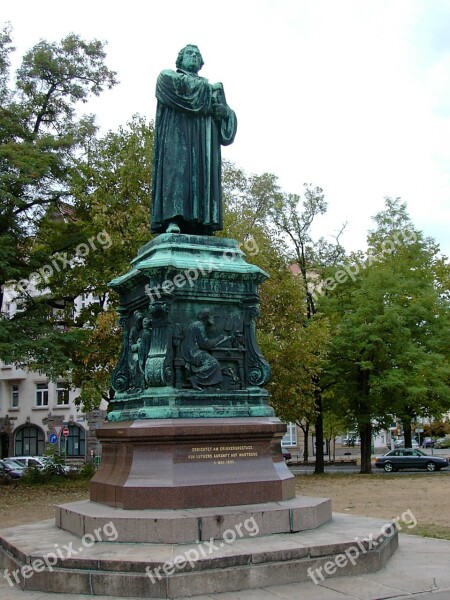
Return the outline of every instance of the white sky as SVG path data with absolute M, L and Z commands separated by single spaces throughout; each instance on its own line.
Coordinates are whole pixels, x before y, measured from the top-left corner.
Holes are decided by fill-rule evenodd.
M 223 81 L 228 102 L 238 115 L 238 132 L 234 144 L 224 149 L 222 155 L 249 173 L 274 172 L 285 192 L 302 193 L 304 181 L 322 187 L 330 207 L 326 216 L 322 217 L 315 233 L 325 235 L 338 230 L 342 222 L 349 221 L 343 241 L 347 249 L 364 249 L 367 230 L 372 227 L 371 216 L 382 209 L 385 195 L 403 198 L 416 225 L 439 242 L 444 253 L 450 254 L 449 224 L 450 211 L 450 0 L 189 0 L 126 0 L 79 0 L 75 2 L 3 0 L 0 24 L 11 21 L 16 49 L 15 62 L 40 39 L 57 42 L 72 31 L 87 39 L 95 38 L 107 41 L 107 65 L 118 72 L 120 84 L 85 106 L 86 111 L 96 114 L 101 128 L 114 129 L 128 121 L 135 112 L 153 119 L 156 107 L 154 88 L 159 71 L 173 67 L 179 50 L 187 43 L 198 44 L 206 64 L 200 73 L 212 82 Z

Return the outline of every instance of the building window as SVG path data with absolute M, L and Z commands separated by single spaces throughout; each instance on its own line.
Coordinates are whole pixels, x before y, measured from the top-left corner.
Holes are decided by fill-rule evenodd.
M 36 385 L 36 407 L 43 407 L 48 406 L 48 384 L 46 383 L 39 383 L 37 384 Z
M 85 457 L 85 437 L 86 439 L 85 431 L 83 428 L 77 425 L 68 425 L 69 435 L 65 438 L 63 437 L 61 441 L 61 449 L 64 449 L 67 457 Z
M 19 385 L 17 384 L 13 384 L 11 388 L 11 408 L 18 408 L 19 404 Z
M 26 426 L 17 431 L 15 438 L 15 456 L 41 456 L 44 452 L 44 434 L 42 430 L 35 426 Z
M 58 382 L 56 385 L 56 402 L 57 406 L 69 406 L 69 388 L 65 382 Z
M 24 312 L 25 310 L 25 303 L 23 299 L 16 298 L 16 312 Z
M 287 425 L 287 429 L 286 433 L 282 439 L 281 444 L 282 447 L 293 447 L 297 446 L 297 427 L 295 423 L 289 422 Z

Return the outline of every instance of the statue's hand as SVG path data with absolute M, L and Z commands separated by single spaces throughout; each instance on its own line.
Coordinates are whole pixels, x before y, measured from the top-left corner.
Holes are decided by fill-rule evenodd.
M 213 107 L 213 116 L 217 118 L 223 118 L 227 116 L 227 108 L 222 104 L 215 104 Z

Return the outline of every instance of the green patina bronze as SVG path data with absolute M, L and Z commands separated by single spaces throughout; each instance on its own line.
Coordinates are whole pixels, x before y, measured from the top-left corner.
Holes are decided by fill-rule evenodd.
M 188 46 L 179 53 L 176 71 L 163 71 L 158 79 L 157 89 L 158 105 L 153 180 L 152 230 L 161 234 L 140 249 L 130 271 L 109 284 L 120 294 L 120 323 L 123 329 L 122 353 L 111 380 L 116 394 L 107 418 L 111 421 L 146 419 L 234 417 L 271 417 L 274 413 L 268 402 L 268 393 L 263 387 L 270 379 L 270 368 L 259 350 L 256 338 L 256 321 L 259 315 L 258 287 L 268 275 L 255 265 L 247 263 L 235 240 L 213 237 L 214 231 L 222 228 L 222 213 L 220 179 L 220 145 L 233 142 L 236 129 L 236 117 L 226 103 L 222 84 L 211 85 L 197 74 L 203 63 L 197 46 Z
M 221 146 L 233 143 L 237 126 L 236 114 L 228 107 L 222 83 L 210 84 L 207 79 L 199 76 L 198 72 L 204 64 L 197 46 L 188 45 L 180 51 L 176 64 L 177 70 L 163 70 L 159 76 L 156 84 L 157 109 L 155 127 L 155 137 L 152 191 L 152 231 L 158 233 L 169 231 L 179 231 L 183 233 L 211 235 L 214 231 L 223 229 L 221 190 Z
M 111 286 L 119 292 L 121 299 L 120 313 L 123 330 L 122 353 L 112 378 L 112 385 L 116 392 L 109 420 L 125 420 L 141 418 L 174 418 L 232 416 L 273 416 L 273 411 L 268 405 L 268 394 L 262 387 L 270 379 L 270 369 L 260 352 L 256 339 L 256 321 L 259 315 L 258 287 L 268 275 L 255 265 L 247 263 L 235 240 L 184 234 L 162 234 L 140 249 L 129 273 L 111 282 Z

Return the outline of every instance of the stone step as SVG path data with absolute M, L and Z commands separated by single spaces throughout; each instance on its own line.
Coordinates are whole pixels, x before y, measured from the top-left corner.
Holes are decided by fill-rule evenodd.
M 117 532 L 117 542 L 183 543 L 222 538 L 226 532 L 240 526 L 240 537 L 248 537 L 297 532 L 316 528 L 330 520 L 332 512 L 330 499 L 298 496 L 289 500 L 248 505 L 176 510 L 148 509 L 142 510 L 127 510 L 119 509 L 87 500 L 56 506 L 56 526 L 82 537 L 87 534 L 94 534 L 95 529 L 102 528 L 112 521 Z
M 258 537 L 239 537 L 237 529 L 234 536 L 219 541 L 212 539 L 197 543 L 184 544 L 116 543 L 109 541 L 93 542 L 91 534 L 80 537 L 57 528 L 51 520 L 0 531 L 0 565 L 13 582 L 17 577 L 21 589 L 80 594 L 156 598 L 186 598 L 191 596 L 306 581 L 320 582 L 329 577 L 367 573 L 380 570 L 398 547 L 398 533 L 394 526 L 376 519 L 335 514 L 332 521 L 314 530 Z M 107 531 L 105 526 L 102 532 L 112 538 L 113 522 Z

